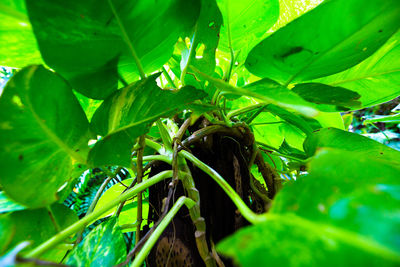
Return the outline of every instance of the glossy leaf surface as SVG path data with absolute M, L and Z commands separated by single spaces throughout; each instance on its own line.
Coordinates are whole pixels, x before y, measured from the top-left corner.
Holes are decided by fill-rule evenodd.
M 382 103 L 390 100 L 400 95 L 400 60 L 396 60 L 400 57 L 400 30 L 390 38 L 384 46 L 383 46 L 369 58 L 357 65 L 340 73 L 316 80 L 316 81 L 334 86 L 340 86 L 359 93 L 362 97 L 358 100 L 362 103 L 362 107 L 366 107 Z
M 361 106 L 361 102 L 357 101 L 360 97 L 359 93 L 346 89 L 347 88 L 329 86 L 324 84 L 316 83 L 304 83 L 296 85 L 296 86 L 291 90 L 303 98 L 305 100 L 317 104 L 320 110 L 324 110 L 326 105 L 334 105 L 338 111 L 343 111 L 348 110 L 352 108 L 356 108 Z M 326 107 L 326 111 L 331 111 L 333 107 Z
M 129 178 L 124 180 L 120 183 L 114 185 L 105 192 L 100 198 L 94 210 L 95 211 L 101 208 L 124 192 L 128 186 L 133 182 L 133 178 Z M 125 204 L 118 218 L 118 225 L 129 224 L 133 224 L 136 222 L 137 208 L 137 203 L 136 198 L 133 200 L 128 200 Z M 149 206 L 148 200 L 143 197 L 142 208 L 142 212 L 144 220 L 146 220 L 148 212 Z M 106 217 L 110 216 L 116 212 L 119 206 L 116 206 L 115 208 L 106 213 L 101 216 Z
M 68 265 L 79 266 L 114 266 L 124 261 L 126 257 L 126 248 L 124 239 L 120 227 L 118 226 L 116 217 L 113 217 L 99 225 L 89 233 L 81 243 L 71 252 L 67 262 Z
M 173 92 L 159 88 L 155 81 L 158 75 L 154 75 L 137 82 L 115 93 L 102 103 L 93 116 L 91 124 L 93 130 L 98 134 L 104 137 L 97 142 L 89 154 L 89 162 L 96 166 L 109 165 L 120 165 L 129 167 L 131 162 L 130 157 L 132 147 L 138 137 L 148 131 L 154 121 L 161 117 L 171 115 L 195 100 L 205 97 L 205 93 L 190 86 L 184 87 L 177 92 Z
M 115 0 L 66 1 L 59 0 L 55 1 L 27 1 L 27 8 L 44 62 L 61 74 L 81 93 L 94 99 L 104 99 L 117 89 L 118 73 L 130 82 L 138 79 L 138 73 L 132 53 L 132 46 L 140 60 L 146 73 L 153 72 L 162 66 L 172 54 L 173 47 L 179 36 L 190 30 L 195 23 L 199 13 L 200 3 L 196 0 L 187 1 L 183 0 L 152 1 L 144 0 L 137 1 Z
M 324 2 L 317 7 L 276 32 L 256 46 L 249 54 L 246 61 L 246 67 L 253 73 L 261 77 L 267 77 L 285 83 L 296 81 L 308 80 L 340 72 L 357 64 L 371 55 L 395 33 L 400 26 L 400 3 L 396 0 L 383 1 L 379 0 L 364 1 L 360 0 L 333 0 Z M 362 12 L 358 11 L 362 5 Z
M 271 26 L 277 21 L 279 14 L 279 0 L 262 0 L 248 1 L 226 0 L 216 0 L 223 16 L 224 25 L 221 29 L 219 49 L 229 53 L 231 47 L 235 54 L 244 59 L 249 51 L 261 40 Z
M 41 64 L 42 60 L 40 54 L 25 7 L 25 1 L 21 0 L 3 0 L 0 4 L 0 47 L 2 48 L 0 51 L 0 66 L 4 66 L 20 68 L 30 64 Z
M 23 69 L 10 80 L 0 98 L 0 109 L 7 112 L 0 112 L 0 132 L 2 137 L 0 141 L 0 183 L 8 196 L 20 203 L 30 207 L 43 207 L 57 200 L 57 190 L 67 181 L 76 177 L 74 170 L 74 163 L 86 163 L 87 143 L 90 137 L 89 130 L 89 124 L 83 111 L 67 83 L 58 75 L 40 66 L 31 66 Z
M 309 175 L 302 177 L 286 186 L 279 192 L 268 215 L 268 219 L 266 223 L 245 228 L 219 244 L 219 250 L 232 257 L 242 266 L 266 265 L 297 266 L 323 265 L 328 266 L 348 266 L 360 264 L 371 266 L 397 266 L 400 262 L 399 244 L 400 230 L 400 221 L 398 216 L 400 200 L 399 196 L 398 179 L 399 168 L 378 159 L 357 153 L 333 149 L 327 149 L 319 152 L 310 164 Z

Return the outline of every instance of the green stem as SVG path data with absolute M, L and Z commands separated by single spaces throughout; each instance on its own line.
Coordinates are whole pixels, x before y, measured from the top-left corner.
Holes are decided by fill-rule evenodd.
M 185 205 L 190 209 L 195 205 L 195 202 L 189 198 L 181 196 L 176 202 L 171 209 L 164 218 L 153 233 L 149 238 L 135 258 L 130 267 L 137 267 L 142 266 L 142 264 L 152 248 L 155 244 L 165 229 L 182 206 Z
M 253 212 L 244 202 L 240 197 L 224 179 L 220 174 L 190 153 L 186 151 L 181 151 L 180 154 L 185 158 L 190 161 L 196 166 L 202 170 L 210 176 L 225 192 L 228 196 L 232 200 L 243 216 L 247 220 L 252 224 L 256 224 L 261 223 L 266 221 L 266 217 L 264 215 L 260 215 Z
M 173 81 L 167 70 L 166 70 L 164 66 L 162 67 L 162 71 L 166 79 L 171 86 L 171 87 L 176 88 L 177 88 L 177 87 Z
M 139 58 L 133 46 L 132 42 L 129 37 L 120 17 L 119 16 L 112 1 L 113 0 L 108 0 L 108 3 L 116 19 L 120 29 L 124 40 L 128 46 L 133 57 L 140 75 L 141 79 L 147 78 L 146 77 L 146 76 L 143 68 Z
M 143 155 L 145 143 L 145 137 L 143 134 L 139 139 L 140 148 L 137 151 L 138 156 L 137 157 L 137 177 L 136 175 L 137 180 L 137 184 L 138 184 L 142 183 L 143 173 Z M 141 235 L 142 211 L 142 191 L 139 191 L 137 197 L 137 226 L 136 233 L 135 238 L 136 236 L 136 243 L 140 242 Z
M 144 190 L 153 185 L 165 179 L 172 177 L 172 171 L 168 170 L 160 173 L 148 179 L 122 194 L 106 204 L 97 210 L 86 216 L 77 222 L 71 225 L 57 234 L 38 246 L 27 254 L 26 257 L 31 258 L 37 258 L 45 252 L 52 248 L 61 243 L 71 235 L 83 228 L 89 223 L 95 220 L 102 215 L 120 203 L 134 196 L 139 192 Z
M 161 144 L 158 143 L 150 139 L 146 138 L 145 141 L 146 146 L 147 146 L 155 150 L 159 153 L 161 154 L 165 154 L 165 151 Z
M 155 160 L 162 161 L 167 163 L 172 164 L 172 159 L 170 157 L 163 155 L 149 155 L 147 156 L 143 156 L 143 161 L 146 162 L 152 161 Z M 136 158 L 131 159 L 134 160 L 136 160 Z
M 248 106 L 238 109 L 230 111 L 227 115 L 227 118 L 230 119 L 230 118 L 241 114 L 246 113 L 259 108 L 266 106 L 266 104 L 264 103 L 261 103 L 257 104 Z

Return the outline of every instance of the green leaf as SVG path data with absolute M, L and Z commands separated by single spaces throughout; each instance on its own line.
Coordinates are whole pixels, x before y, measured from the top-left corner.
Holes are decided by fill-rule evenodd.
M 369 58 L 357 65 L 343 72 L 316 80 L 315 81 L 331 85 L 332 86 L 340 86 L 359 93 L 362 97 L 358 100 L 362 103 L 362 107 L 367 107 L 388 101 L 400 95 L 400 91 L 399 87 L 400 83 L 400 60 L 396 60 L 400 57 L 400 31 L 399 31 L 389 39 L 384 46 L 383 46 Z
M 0 4 L 0 47 L 3 47 L 0 51 L 0 66 L 4 66 L 20 68 L 30 64 L 41 64 L 42 60 L 40 54 L 31 26 L 29 19 L 26 12 L 25 1 L 21 0 L 3 0 Z
M 266 223 L 247 227 L 221 242 L 217 247 L 224 254 L 232 257 L 242 266 L 358 266 L 362 265 L 375 266 L 398 266 L 400 262 L 399 244 L 400 230 L 399 208 L 400 204 L 398 179 L 399 167 L 363 154 L 333 149 L 327 149 L 319 152 L 310 164 L 308 176 L 300 177 L 297 181 L 288 183 L 278 194 L 275 199 Z
M 295 148 L 302 151 L 303 149 L 303 144 L 306 137 L 306 135 L 300 130 L 296 127 L 290 124 L 286 123 L 280 125 L 280 129 L 282 133 L 287 144 L 294 148 Z
M 289 111 L 274 105 L 271 104 L 266 107 L 266 110 L 278 116 L 287 122 L 294 126 L 295 126 L 306 134 L 311 134 L 312 130 L 312 129 L 308 124 L 302 117 L 295 114 Z
M 207 95 L 204 92 L 189 86 L 183 87 L 179 91 L 175 92 L 164 90 L 158 87 L 155 80 L 158 76 L 158 73 L 143 80 L 141 80 L 116 92 L 102 103 L 92 118 L 91 127 L 95 132 L 104 137 L 98 141 L 89 153 L 89 162 L 95 166 L 110 165 L 117 165 L 129 167 L 131 162 L 131 150 L 137 138 L 148 131 L 153 123 L 159 118 L 169 116 L 184 108 L 188 104 Z
M 279 126 L 283 121 L 270 113 L 263 112 L 256 117 L 250 125 L 254 134 L 255 140 L 271 147 L 275 148 L 279 148 L 284 140 L 284 136 L 282 134 Z
M 4 192 L 0 192 L 0 213 L 2 213 L 14 211 L 28 209 L 24 206 L 20 205 L 17 203 L 16 203 L 7 197 Z
M 339 112 L 334 113 L 332 112 L 328 113 L 324 112 L 321 112 L 316 116 L 313 118 L 318 121 L 322 128 L 326 128 L 331 127 L 337 128 L 341 130 L 345 130 L 343 118 Z
M 199 58 L 195 57 L 192 59 L 192 63 L 199 69 L 205 73 L 210 75 L 214 73 L 215 65 L 216 64 L 215 53 L 218 44 L 219 38 L 219 34 L 222 22 L 222 16 L 219 10 L 215 0 L 201 0 L 201 8 L 199 18 L 197 22 L 195 34 L 195 41 L 192 45 L 196 48 L 200 48 L 203 44 L 203 50 L 202 54 Z
M 285 83 L 314 79 L 340 72 L 357 64 L 371 55 L 391 37 L 400 26 L 400 5 L 398 0 L 389 0 L 385 1 L 377 0 L 366 1 L 360 0 L 333 0 L 324 2 L 314 9 L 280 29 L 257 45 L 249 54 L 246 61 L 246 67 L 253 73 L 261 77 L 267 77 Z
M 143 0 L 134 1 L 122 0 L 99 0 L 84 1 L 74 0 L 68 1 L 57 0 L 53 1 L 27 1 L 27 8 L 43 59 L 49 66 L 61 74 L 81 93 L 89 97 L 97 99 L 104 99 L 117 89 L 118 73 L 129 82 L 136 80 L 138 76 L 138 71 L 132 53 L 131 47 L 133 47 L 146 73 L 150 73 L 160 68 L 172 55 L 173 47 L 179 36 L 190 30 L 195 23 L 199 13 L 200 6 L 197 0 L 188 1 L 184 0 L 151 1 Z M 117 21 L 109 3 L 114 5 L 120 21 Z
M 267 78 L 251 83 L 242 88 L 241 89 L 243 94 L 258 98 L 284 108 L 294 109 L 306 115 L 310 116 L 314 116 L 318 113 L 316 105 L 305 100 L 301 97 L 287 88 L 278 83 L 277 82 Z
M 30 246 L 26 249 L 31 249 L 45 241 L 57 233 L 56 228 L 46 208 L 39 208 L 41 209 L 26 210 L 22 210 L 0 215 L 0 224 L 1 228 L 0 235 L 0 254 L 3 254 L 5 251 L 21 242 L 26 240 L 30 242 Z M 55 220 L 60 229 L 61 230 L 78 221 L 77 215 L 71 210 L 65 206 L 60 204 L 53 204 L 51 207 Z M 65 256 L 66 251 L 64 251 Z
M 359 93 L 340 87 L 335 87 L 319 83 L 305 83 L 301 84 L 298 84 L 291 90 L 300 96 L 305 100 L 314 103 L 318 105 L 318 109 L 328 111 L 332 111 L 332 107 L 328 107 L 325 109 L 325 105 L 335 105 L 338 112 L 339 111 L 345 111 L 351 108 L 356 108 L 361 106 L 361 102 L 357 101 L 360 97 Z
M 217 3 L 222 14 L 224 23 L 220 33 L 220 42 L 218 48 L 223 51 L 230 52 L 230 46 L 237 56 L 239 52 L 240 61 L 242 64 L 247 54 L 264 36 L 269 28 L 272 27 L 279 17 L 279 0 L 266 0 L 244 1 L 221 0 L 217 0 Z M 229 39 L 231 39 L 231 46 L 229 43 Z
M 0 109 L 8 112 L 0 112 L 0 160 L 1 164 L 0 173 L 0 184 L 10 198 L 28 207 L 42 207 L 54 202 L 58 199 L 57 192 L 64 183 L 76 176 L 75 171 L 82 171 L 80 164 L 74 171 L 74 164 L 86 162 L 87 144 L 90 137 L 88 121 L 83 111 L 67 83 L 59 76 L 41 66 L 34 65 L 24 68 L 11 78 L 0 98 Z
M 335 148 L 362 154 L 378 159 L 390 161 L 394 164 L 400 162 L 400 152 L 380 143 L 366 137 L 353 133 L 344 131 L 334 128 L 325 128 L 315 132 L 307 138 L 304 144 L 304 148 L 307 154 L 310 156 L 314 155 L 317 149 L 322 148 Z
M 105 192 L 100 198 L 94 210 L 95 211 L 99 209 L 117 197 L 125 191 L 127 187 L 131 184 L 134 179 L 130 178 L 124 180 L 120 183 L 114 185 Z M 136 219 L 137 209 L 137 203 L 136 199 L 134 200 L 128 200 L 125 204 L 123 209 L 119 216 L 118 224 L 120 225 L 127 224 L 131 224 L 135 223 Z M 146 221 L 148 212 L 149 206 L 148 200 L 143 197 L 142 208 L 143 217 Z M 116 206 L 115 208 L 100 216 L 103 218 L 110 216 L 116 212 L 119 206 Z
M 69 265 L 78 266 L 113 266 L 123 262 L 126 258 L 126 248 L 124 239 L 120 227 L 118 226 L 116 217 L 111 217 L 108 221 L 104 222 L 91 231 L 81 243 L 74 249 L 72 251 L 66 263 Z

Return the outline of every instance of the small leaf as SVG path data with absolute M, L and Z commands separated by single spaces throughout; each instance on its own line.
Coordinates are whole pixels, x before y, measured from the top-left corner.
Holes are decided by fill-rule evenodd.
M 54 202 L 58 199 L 57 192 L 65 182 L 76 177 L 74 163 L 86 163 L 87 143 L 90 138 L 89 125 L 86 117 L 71 89 L 61 77 L 41 66 L 29 66 L 20 71 L 9 81 L 0 98 L 0 109 L 8 112 L 0 112 L 0 160 L 1 164 L 0 173 L 0 183 L 8 196 L 19 203 L 32 208 L 45 206 Z
M 73 249 L 66 263 L 69 265 L 78 266 L 113 266 L 123 262 L 126 258 L 126 248 L 124 239 L 120 227 L 118 226 L 116 217 L 112 217 L 108 221 L 104 222 L 91 231 L 77 247 Z
M 335 87 L 323 84 L 317 83 L 305 83 L 301 84 L 298 84 L 291 90 L 300 96 L 305 100 L 314 103 L 318 104 L 318 107 L 320 110 L 324 110 L 324 105 L 335 105 L 338 112 L 339 111 L 345 111 L 351 108 L 356 108 L 361 106 L 361 102 L 357 101 L 360 97 L 359 93 L 340 87 Z M 327 107 L 326 111 L 331 111 L 333 107 Z
M 116 92 L 102 103 L 93 116 L 91 124 L 93 130 L 98 134 L 104 137 L 95 144 L 89 154 L 89 162 L 96 166 L 109 165 L 119 165 L 129 167 L 131 160 L 131 150 L 137 137 L 147 132 L 153 123 L 159 118 L 165 116 L 169 116 L 182 109 L 195 100 L 205 97 L 205 93 L 190 86 L 183 87 L 179 91 L 174 92 L 163 90 L 157 86 L 155 80 L 158 76 L 158 73 L 143 80 L 141 80 Z
M 293 81 L 301 81 L 313 79 L 337 73 L 353 66 L 370 56 L 390 38 L 400 27 L 400 6 L 398 0 L 372 0 L 368 1 L 358 0 L 333 0 L 324 2 L 312 10 L 280 29 L 257 45 L 249 54 L 246 61 L 246 67 L 252 73 L 261 77 L 267 77 L 286 84 Z
M 130 178 L 124 180 L 120 183 L 114 185 L 105 192 L 100 198 L 94 210 L 95 211 L 99 209 L 106 204 L 117 197 L 125 191 L 127 187 L 131 184 L 134 179 Z M 136 199 L 134 200 L 128 200 L 125 204 L 119 217 L 118 224 L 120 225 L 127 224 L 131 224 L 135 223 L 136 219 L 137 209 L 137 203 Z M 148 212 L 149 205 L 148 201 L 143 196 L 142 209 L 143 217 L 146 221 Z M 102 215 L 101 216 L 102 218 L 110 216 L 115 213 L 118 208 L 118 206 L 113 209 Z

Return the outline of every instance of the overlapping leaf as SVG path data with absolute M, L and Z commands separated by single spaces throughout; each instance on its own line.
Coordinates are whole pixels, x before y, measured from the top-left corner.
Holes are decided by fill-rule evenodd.
M 356 265 L 381 266 L 398 266 L 400 262 L 400 245 L 398 241 L 400 237 L 400 220 L 398 215 L 400 206 L 398 178 L 400 168 L 365 154 L 333 149 L 319 151 L 309 167 L 309 175 L 301 178 L 283 188 L 274 201 L 273 206 L 268 214 L 268 219 L 266 223 L 245 228 L 222 242 L 218 247 L 221 252 L 232 257 L 242 266 L 268 265 L 281 266 L 352 266 Z
M 61 74 L 81 93 L 92 98 L 103 99 L 117 89 L 118 72 L 129 82 L 137 79 L 138 73 L 132 53 L 133 47 L 147 74 L 158 69 L 172 56 L 173 46 L 179 36 L 190 30 L 195 23 L 200 9 L 200 3 L 196 0 L 177 0 L 155 1 L 140 0 L 136 1 L 118 0 L 98 0 L 82 1 L 76 0 L 68 1 L 57 0 L 53 1 L 27 1 L 27 8 L 40 49 L 43 59 L 48 65 Z
M 385 45 L 383 46 L 369 58 L 357 65 L 340 73 L 316 80 L 316 81 L 334 86 L 338 86 L 346 88 L 356 92 L 362 96 L 359 100 L 362 104 L 361 108 L 379 104 L 390 100 L 400 95 L 400 60 L 398 60 L 400 56 L 400 31 L 399 31 L 389 39 Z
M 206 96 L 204 92 L 189 86 L 181 88 L 178 92 L 165 91 L 158 87 L 155 80 L 158 76 L 157 74 L 137 82 L 115 93 L 103 102 L 94 115 L 91 124 L 93 131 L 104 137 L 97 142 L 89 154 L 89 162 L 96 166 L 109 165 L 119 165 L 129 167 L 131 160 L 130 161 L 131 150 L 135 142 L 137 137 L 147 132 L 153 122 L 163 116 L 169 116 L 173 114 L 195 100 L 199 99 Z
M 257 45 L 249 54 L 246 61 L 246 67 L 253 73 L 262 77 L 267 77 L 285 83 L 313 79 L 340 72 L 357 64 L 371 55 L 391 37 L 400 27 L 400 3 L 396 0 L 389 0 L 385 1 L 377 0 L 366 1 L 358 0 L 333 0 L 322 3 L 317 7 L 276 32 Z
M 0 128 L 1 137 L 0 142 L 0 183 L 2 187 L 11 198 L 28 207 L 43 207 L 57 200 L 57 192 L 65 182 L 77 176 L 74 172 L 74 164 L 86 162 L 87 144 L 90 137 L 88 121 L 83 111 L 67 83 L 56 74 L 40 66 L 31 66 L 23 69 L 14 76 L 8 83 L 0 99 Z

